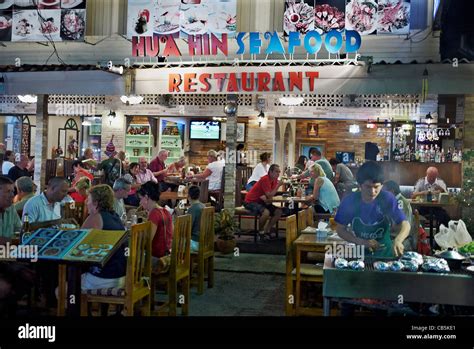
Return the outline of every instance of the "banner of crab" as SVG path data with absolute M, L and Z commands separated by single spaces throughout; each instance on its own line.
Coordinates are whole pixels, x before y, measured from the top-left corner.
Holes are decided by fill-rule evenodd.
M 80 41 L 84 39 L 86 24 L 86 0 L 4 0 L 0 2 L 0 41 L 10 41 L 14 42 L 29 41 Z
M 360 35 L 383 34 L 394 34 L 399 35 L 408 34 L 410 29 L 410 0 L 285 0 L 284 25 L 284 31 L 287 36 L 289 32 L 298 31 L 303 34 L 314 30 L 321 34 L 324 34 L 332 30 L 356 30 Z

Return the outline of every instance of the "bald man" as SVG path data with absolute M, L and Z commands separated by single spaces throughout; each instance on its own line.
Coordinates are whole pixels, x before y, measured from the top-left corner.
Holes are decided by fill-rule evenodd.
M 438 169 L 435 167 L 429 167 L 426 172 L 426 177 L 419 179 L 415 185 L 414 192 L 412 195 L 412 199 L 425 195 L 429 192 L 436 195 L 447 192 L 447 187 L 444 181 L 438 177 L 439 175 Z M 448 225 L 450 218 L 446 211 L 441 208 L 433 208 L 433 214 L 441 224 Z M 429 215 L 429 209 L 424 207 L 420 207 L 419 212 L 422 216 Z

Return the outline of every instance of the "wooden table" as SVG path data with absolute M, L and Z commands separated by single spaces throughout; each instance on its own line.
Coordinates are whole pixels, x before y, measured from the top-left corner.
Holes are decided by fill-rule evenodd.
M 185 200 L 187 199 L 187 195 L 182 194 L 178 194 L 178 192 L 167 191 L 160 193 L 160 201 L 171 200 Z
M 433 249 L 434 243 L 433 244 L 434 234 L 434 208 L 440 208 L 452 206 L 456 205 L 452 202 L 445 203 L 441 203 L 437 201 L 429 202 L 425 201 L 409 200 L 412 207 L 413 208 L 425 207 L 429 209 L 429 222 L 430 236 L 429 234 L 430 245 L 431 249 Z M 437 226 L 438 230 L 439 226 Z
M 328 238 L 324 239 L 318 239 L 316 234 L 309 234 L 304 233 L 299 236 L 293 243 L 295 247 L 296 251 L 296 294 L 295 305 L 298 309 L 300 305 L 301 281 L 301 254 L 304 252 L 309 252 L 326 253 L 329 247 L 333 248 L 341 244 L 347 244 L 346 240 L 332 240 Z

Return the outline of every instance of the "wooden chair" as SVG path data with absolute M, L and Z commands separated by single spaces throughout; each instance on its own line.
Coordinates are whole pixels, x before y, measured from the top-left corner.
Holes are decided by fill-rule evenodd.
M 85 203 L 79 203 L 73 202 L 75 203 L 66 203 L 65 205 L 64 214 L 64 218 L 69 219 L 73 219 L 77 222 L 79 226 L 81 226 L 86 218 L 86 213 L 87 209 L 85 205 Z
M 307 219 L 306 210 L 300 210 L 298 213 L 297 232 L 298 237 L 300 235 L 302 230 L 304 230 L 307 226 Z
M 297 280 L 297 270 L 295 266 L 297 264 L 300 274 L 300 282 L 308 282 L 323 283 L 323 268 L 310 264 L 303 264 L 297 263 L 294 242 L 297 238 L 297 219 L 296 215 L 287 216 L 286 229 L 286 301 L 285 311 L 287 316 L 299 315 L 304 311 L 306 315 L 311 314 L 310 308 L 302 308 L 299 304 L 300 295 L 296 294 L 300 288 L 297 284 L 295 289 L 295 284 Z
M 201 182 L 199 182 L 200 191 L 200 195 L 199 200 L 200 201 L 203 203 L 207 203 L 209 200 L 209 180 L 205 180 Z
M 204 288 L 205 270 L 208 269 L 208 288 L 212 288 L 214 283 L 214 237 L 215 239 L 214 229 L 215 211 L 214 207 L 207 207 L 202 210 L 200 226 L 199 249 L 197 253 L 191 253 L 191 269 L 195 263 L 197 266 L 197 276 L 192 278 L 191 282 L 197 281 L 198 294 L 203 294 Z
M 310 206 L 306 209 L 307 225 L 307 226 L 314 227 L 314 211 L 312 206 Z
M 146 316 L 150 316 L 150 305 L 151 293 L 150 289 L 151 267 L 151 223 L 147 222 L 139 224 L 132 225 L 129 243 L 129 248 L 130 254 L 128 258 L 127 263 L 125 282 L 125 288 L 114 288 L 91 290 L 84 292 L 81 297 L 81 315 L 87 315 L 88 311 L 88 304 L 93 302 L 111 304 L 124 304 L 124 312 L 126 316 L 134 316 L 134 305 L 139 301 L 144 299 L 145 301 L 142 307 L 142 314 Z
M 189 302 L 190 298 L 189 294 L 190 278 L 190 248 L 192 221 L 191 215 L 177 216 L 174 227 L 170 267 L 168 272 L 164 273 L 152 273 L 152 303 L 154 306 L 154 294 L 157 284 L 166 284 L 169 301 L 159 306 L 156 312 L 159 316 L 167 307 L 167 314 L 171 316 L 176 316 L 177 312 L 177 291 L 178 283 L 181 282 L 183 291 L 184 301 L 182 305 L 182 315 L 188 315 L 189 309 Z

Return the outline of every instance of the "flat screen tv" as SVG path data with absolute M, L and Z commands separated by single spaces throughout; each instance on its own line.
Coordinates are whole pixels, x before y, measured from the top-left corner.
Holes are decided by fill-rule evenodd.
M 192 120 L 190 123 L 190 139 L 199 140 L 220 140 L 220 132 L 221 124 L 219 121 L 201 120 Z
M 346 164 L 349 163 L 353 163 L 355 159 L 355 153 L 353 152 L 336 152 L 336 159 L 342 163 Z

